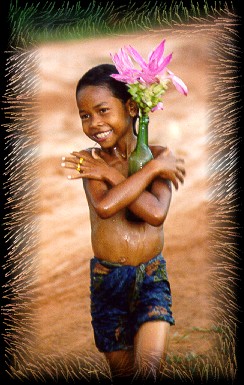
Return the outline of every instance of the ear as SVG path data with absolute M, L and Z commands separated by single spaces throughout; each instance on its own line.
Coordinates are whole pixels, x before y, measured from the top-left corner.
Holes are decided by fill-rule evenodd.
M 128 110 L 129 113 L 131 117 L 136 117 L 134 116 L 138 115 L 139 110 L 138 107 L 137 103 L 132 99 L 129 99 L 126 103 Z

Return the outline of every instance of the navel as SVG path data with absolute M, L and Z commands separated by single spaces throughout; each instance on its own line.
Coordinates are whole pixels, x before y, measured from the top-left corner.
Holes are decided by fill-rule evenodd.
M 122 264 L 126 262 L 126 258 L 125 257 L 121 257 L 119 260 L 119 264 L 120 263 Z

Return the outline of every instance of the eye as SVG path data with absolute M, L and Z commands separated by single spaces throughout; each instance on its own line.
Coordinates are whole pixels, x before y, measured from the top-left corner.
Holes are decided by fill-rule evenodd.
M 100 113 L 103 114 L 107 113 L 109 110 L 109 108 L 105 107 L 104 107 L 100 109 Z
M 82 121 L 87 120 L 89 118 L 89 114 L 81 114 L 80 117 Z

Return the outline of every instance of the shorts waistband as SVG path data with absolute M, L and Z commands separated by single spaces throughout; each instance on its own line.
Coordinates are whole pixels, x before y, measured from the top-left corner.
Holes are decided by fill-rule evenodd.
M 163 261 L 164 259 L 162 253 L 160 253 L 148 261 L 135 266 L 130 265 L 126 265 L 118 263 L 111 262 L 99 259 L 95 256 L 91 259 L 95 261 L 95 262 L 99 262 L 100 264 L 109 268 L 126 267 L 134 267 L 135 269 L 148 266 L 149 265 L 154 262 L 159 260 Z

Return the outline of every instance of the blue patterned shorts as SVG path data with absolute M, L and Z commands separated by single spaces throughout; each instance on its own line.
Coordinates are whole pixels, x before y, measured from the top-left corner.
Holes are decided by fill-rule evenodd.
M 100 260 L 95 257 L 91 259 L 91 308 L 92 324 L 94 331 L 95 342 L 99 351 L 104 352 L 110 352 L 118 350 L 125 350 L 132 349 L 134 337 L 139 328 L 144 322 L 158 320 L 163 320 L 173 325 L 174 321 L 171 310 L 171 293 L 166 270 L 166 262 L 161 253 L 148 262 L 137 266 L 123 265 Z

